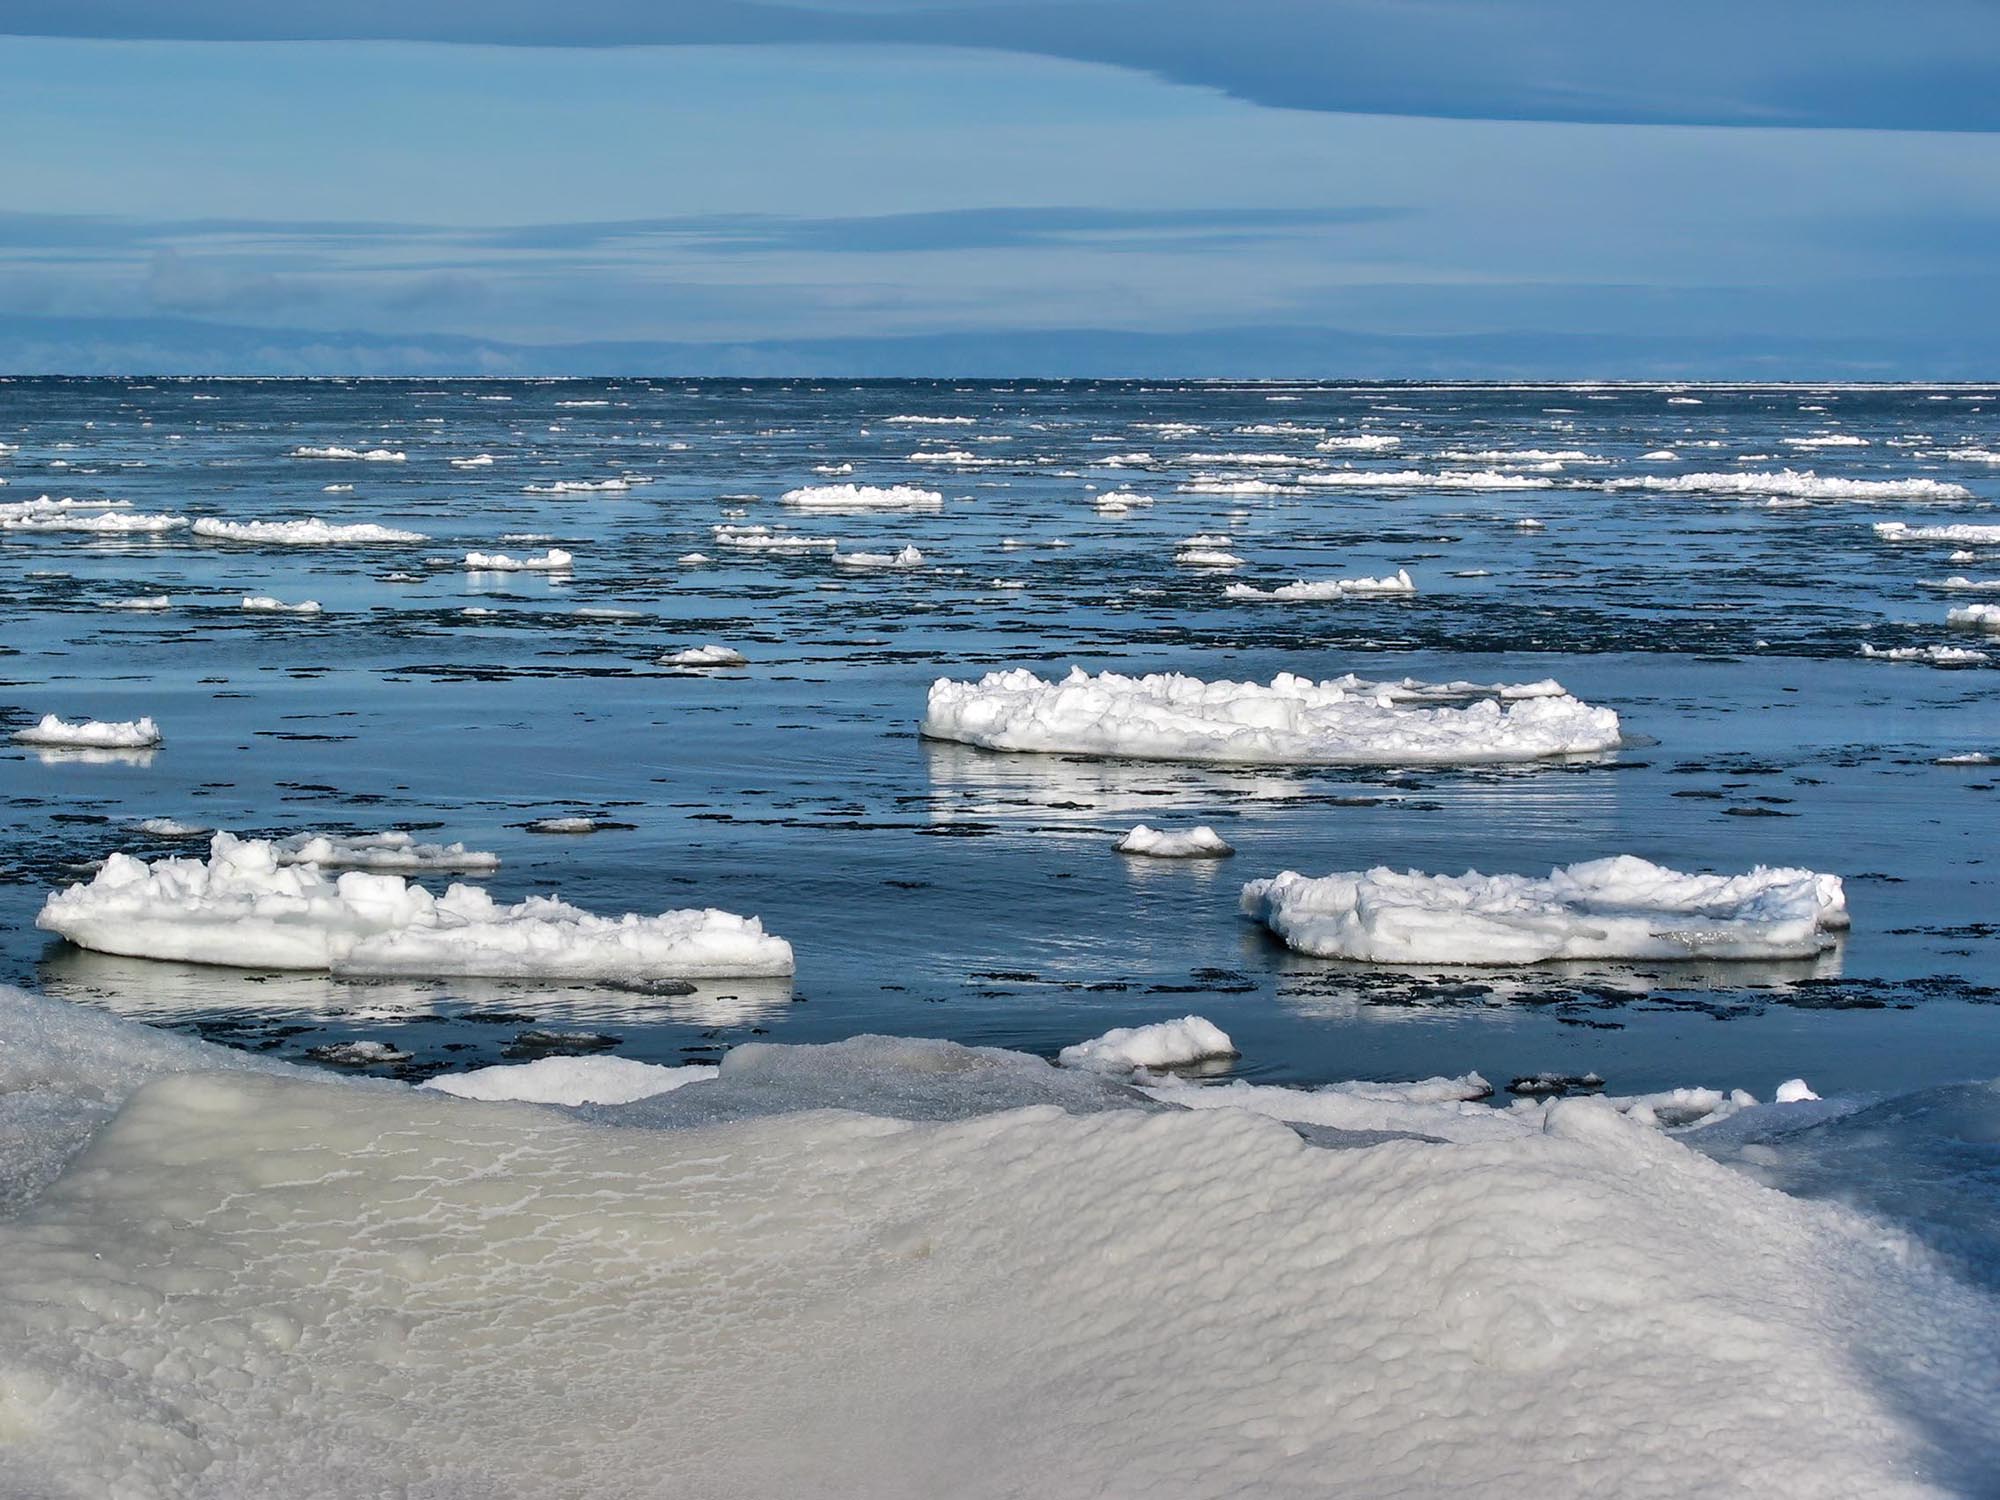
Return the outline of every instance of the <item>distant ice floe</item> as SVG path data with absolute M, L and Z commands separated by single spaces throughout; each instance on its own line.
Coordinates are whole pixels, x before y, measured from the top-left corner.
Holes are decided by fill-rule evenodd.
M 1418 591 L 1407 569 L 1399 569 L 1394 575 L 1296 582 L 1268 590 L 1241 583 L 1231 583 L 1225 587 L 1224 597 L 1232 599 L 1290 601 L 1322 601 L 1358 598 L 1414 596 Z
M 734 525 L 725 523 L 712 526 L 712 535 L 717 546 L 733 550 L 775 552 L 835 551 L 838 546 L 838 538 L 815 537 L 777 530 L 765 525 Z
M 1862 643 L 1859 653 L 1863 658 L 1894 662 L 1916 662 L 1940 666 L 1965 666 L 1986 664 L 1991 658 L 1987 652 L 1970 648 L 1942 645 L 1931 645 L 1885 648 L 1879 649 L 1868 643 Z
M 1391 434 L 1361 433 L 1357 434 L 1337 434 L 1326 437 L 1315 445 L 1318 452 L 1352 452 L 1385 451 L 1402 446 L 1402 438 Z
M 1734 876 L 1682 873 L 1627 855 L 1556 868 L 1546 877 L 1468 873 L 1457 877 L 1383 868 L 1310 877 L 1291 871 L 1243 886 L 1241 909 L 1294 950 L 1311 956 L 1381 963 L 1508 965 L 1567 959 L 1806 959 L 1833 945 L 1849 921 L 1841 879 L 1803 869 L 1762 867 Z
M 736 667 L 748 665 L 748 658 L 741 652 L 725 645 L 710 643 L 676 651 L 660 658 L 663 664 L 684 667 Z
M 551 816 L 532 820 L 525 825 L 527 831 L 543 834 L 576 835 L 594 833 L 604 826 L 598 819 L 586 816 Z
M 192 530 L 195 535 L 220 540 L 282 545 L 332 545 L 421 542 L 429 539 L 422 533 L 385 527 L 374 523 L 332 524 L 313 516 L 303 520 L 234 522 L 211 518 L 201 518 L 193 521 Z
M 400 829 L 366 834 L 338 834 L 302 833 L 271 841 L 272 856 L 279 865 L 312 864 L 328 869 L 400 872 L 422 871 L 485 873 L 498 869 L 502 861 L 497 854 L 468 848 L 462 843 L 441 844 L 420 842 L 411 834 Z
M 1093 498 L 1092 505 L 1101 514 L 1124 514 L 1136 508 L 1152 506 L 1155 502 L 1154 497 L 1123 490 L 1101 493 Z
M 1956 523 L 1931 525 L 1914 525 L 1903 522 L 1879 522 L 1873 524 L 1872 530 L 1879 539 L 1893 543 L 1932 542 L 1968 546 L 2000 546 L 2000 525 Z
M 12 732 L 10 737 L 15 743 L 32 746 L 86 749 L 149 749 L 163 744 L 163 736 L 155 720 L 148 716 L 132 721 L 105 722 L 90 720 L 72 723 L 48 713 L 32 727 Z
M 836 565 L 857 570 L 874 569 L 905 569 L 920 566 L 924 561 L 924 554 L 913 545 L 905 545 L 893 553 L 869 552 L 834 553 L 830 559 Z
M 1296 477 L 1292 483 L 1317 488 L 1386 488 L 1493 491 L 1539 490 L 1552 487 L 1555 482 L 1545 477 L 1480 470 L 1430 472 L 1417 470 L 1383 471 L 1379 472 L 1356 469 L 1338 469 L 1309 472 Z
M 528 484 L 523 487 L 525 493 L 562 495 L 566 494 L 617 493 L 631 489 L 634 485 L 649 482 L 642 477 L 615 477 L 597 481 L 578 481 L 566 480 L 543 484 Z
M 903 414 L 881 419 L 884 425 L 941 426 L 967 426 L 976 425 L 977 419 L 969 416 L 942 416 Z
M 1616 490 L 1833 500 L 1955 500 L 1971 498 L 1966 486 L 1924 478 L 1883 480 L 1828 477 L 1788 468 L 1779 471 L 1702 473 L 1673 476 L 1640 476 L 1604 480 L 1601 487 Z
M 1781 440 L 1784 445 L 1802 449 L 1827 449 L 1869 446 L 1869 440 L 1855 435 L 1838 433 L 1829 433 L 1805 437 L 1786 437 Z
M 1242 566 L 1245 559 L 1215 543 L 1202 544 L 1197 541 L 1183 542 L 1175 554 L 1175 563 L 1184 566 L 1226 569 Z
M 152 595 L 105 601 L 101 607 L 108 609 L 141 612 L 157 612 L 172 608 L 172 599 L 166 595 Z
M 1181 1018 L 1132 1028 L 1116 1028 L 1090 1040 L 1060 1049 L 1057 1060 L 1061 1066 L 1102 1072 L 1129 1073 L 1136 1070 L 1173 1068 L 1211 1059 L 1232 1058 L 1239 1055 L 1228 1035 L 1204 1017 L 1189 1015 Z
M 129 510 L 126 502 L 77 500 L 69 497 L 54 500 L 45 495 L 33 500 L 0 503 L 0 530 L 30 533 L 84 533 L 105 536 L 132 535 L 156 535 L 180 529 L 189 524 L 184 516 L 161 513 L 145 513 Z
M 1456 448 L 1442 451 L 1436 456 L 1447 461 L 1513 464 L 1561 465 L 1574 462 L 1601 463 L 1609 460 L 1582 450 L 1510 449 L 1473 450 Z
M 1977 580 L 1961 575 L 1954 575 L 1941 580 L 1921 580 L 1919 586 L 1943 592 L 2000 592 L 2000 579 Z
M 496 461 L 495 455 L 483 452 L 478 454 L 452 457 L 449 460 L 451 467 L 464 470 L 488 467 L 492 466 Z
M 542 553 L 517 557 L 504 553 L 466 552 L 462 566 L 468 571 L 538 571 L 553 572 L 570 570 L 574 562 L 573 554 L 562 549 L 552 547 Z
M 316 863 L 285 864 L 272 842 L 216 834 L 207 859 L 142 860 L 114 852 L 92 880 L 49 895 L 36 923 L 82 947 L 125 956 L 257 968 L 324 970 L 343 975 L 488 976 L 627 981 L 650 978 L 783 976 L 794 970 L 790 945 L 765 933 L 759 921 L 708 908 L 606 918 L 542 895 L 502 906 L 480 887 L 454 884 L 440 897 L 395 875 L 352 870 L 331 879 Z
M 405 452 L 380 447 L 361 450 L 340 446 L 317 447 L 309 446 L 300 446 L 293 449 L 290 456 L 302 459 L 333 460 L 404 463 L 408 457 Z
M 1292 486 L 1259 479 L 1229 479 L 1207 476 L 1198 476 L 1179 487 L 1184 493 L 1229 496 L 1275 496 L 1298 493 Z
M 418 1087 L 463 1098 L 486 1101 L 512 1101 L 570 1106 L 624 1104 L 657 1096 L 686 1085 L 715 1078 L 720 1070 L 713 1064 L 659 1065 L 618 1057 L 592 1056 L 569 1057 L 555 1056 L 520 1064 L 491 1066 L 431 1078 Z
M 1197 825 L 1184 830 L 1156 829 L 1142 823 L 1132 828 L 1114 845 L 1116 852 L 1128 855 L 1169 859 L 1226 857 L 1235 853 L 1233 847 L 1209 825 Z
M 942 508 L 944 498 L 940 492 L 915 486 L 872 486 L 848 484 L 797 487 L 780 495 L 780 503 L 798 510 L 828 513 L 890 511 L 930 511 Z
M 973 683 L 939 679 L 930 688 L 922 735 L 1002 751 L 1095 755 L 1184 762 L 1299 764 L 1467 764 L 1519 761 L 1608 750 L 1620 744 L 1618 715 L 1574 699 L 1552 683 L 1527 685 L 1534 695 L 1435 707 L 1415 706 L 1428 697 L 1459 696 L 1479 691 L 1468 684 L 1441 690 L 1415 683 L 1395 687 L 1349 678 L 1320 682 L 1282 673 L 1270 683 L 1208 682 L 1174 673 L 1132 677 L 1073 669 L 1066 678 L 1047 682 L 1026 669 L 990 673 Z
M 2000 632 L 2000 605 L 1979 603 L 1949 609 L 1947 616 L 1948 623 L 1955 626 L 1977 629 L 1990 632 Z
M 284 613 L 310 615 L 322 613 L 322 607 L 318 601 L 307 600 L 296 603 L 287 603 L 273 596 L 263 595 L 245 595 L 242 599 L 239 607 L 244 611 L 270 613 Z

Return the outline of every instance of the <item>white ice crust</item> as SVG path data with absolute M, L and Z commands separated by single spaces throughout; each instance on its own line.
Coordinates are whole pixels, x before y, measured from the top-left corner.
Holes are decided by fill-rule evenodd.
M 1198 825 L 1185 829 L 1156 829 L 1142 823 L 1133 827 L 1115 845 L 1116 851 L 1123 854 L 1159 858 L 1211 858 L 1228 856 L 1234 852 L 1233 847 L 1209 825 Z
M 720 1070 L 713 1064 L 692 1064 L 670 1067 L 617 1057 L 586 1056 L 578 1057 L 548 1057 L 520 1064 L 490 1066 L 431 1078 L 420 1087 L 466 1099 L 539 1103 L 571 1106 L 630 1103 L 715 1077 Z
M 1378 868 L 1312 878 L 1290 871 L 1243 886 L 1241 908 L 1298 953 L 1379 963 L 1509 965 L 1568 959 L 1775 959 L 1809 957 L 1836 943 L 1834 934 L 1849 923 L 1841 879 L 1803 869 L 1762 867 L 1740 875 L 1687 874 L 1627 854 L 1558 868 L 1545 877 L 1470 872 L 1458 877 Z
M 1948 609 L 1947 622 L 1951 625 L 1988 631 L 2000 632 L 2000 604 L 1977 603 Z
M 1208 682 L 1174 673 L 1132 677 L 1073 669 L 1066 678 L 1047 682 L 1025 668 L 991 673 L 972 683 L 939 678 L 931 687 L 921 733 L 994 750 L 1111 756 L 1169 761 L 1292 764 L 1446 764 L 1520 761 L 1613 749 L 1620 741 L 1616 712 L 1582 703 L 1553 684 L 1531 684 L 1538 696 L 1423 707 L 1426 684 L 1376 685 L 1353 677 L 1320 682 L 1282 673 L 1270 683 Z
M 49 713 L 31 727 L 13 732 L 10 737 L 16 743 L 36 746 L 89 749 L 140 749 L 162 744 L 162 734 L 155 720 L 148 716 L 132 721 L 103 722 L 90 720 L 71 723 Z
M 112 854 L 94 878 L 48 896 L 36 923 L 85 948 L 132 957 L 249 967 L 421 976 L 471 975 L 606 980 L 696 976 L 783 976 L 793 972 L 792 948 L 751 919 L 710 908 L 605 918 L 545 896 L 502 906 L 480 887 L 454 884 L 440 897 L 395 875 L 350 871 L 332 879 L 315 864 L 284 864 L 272 843 L 216 834 L 208 860 L 162 859 L 150 863 L 122 854 Z

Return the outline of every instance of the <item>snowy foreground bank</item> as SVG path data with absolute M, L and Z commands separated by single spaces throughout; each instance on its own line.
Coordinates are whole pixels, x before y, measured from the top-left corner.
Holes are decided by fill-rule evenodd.
M 126 956 L 247 967 L 329 971 L 348 975 L 481 976 L 612 980 L 790 975 L 794 966 L 790 944 L 763 931 L 760 921 L 711 908 L 606 918 L 544 896 L 502 906 L 481 887 L 453 884 L 440 897 L 395 875 L 356 869 L 334 877 L 306 859 L 321 853 L 337 863 L 393 868 L 492 867 L 460 846 L 422 846 L 387 835 L 347 845 L 323 839 L 277 843 L 217 833 L 206 861 L 174 857 L 149 862 L 114 853 L 92 880 L 50 895 L 37 924 L 87 949 Z
M 1174 673 L 1132 677 L 1072 669 L 1067 677 L 1049 682 L 1024 669 L 989 673 L 973 683 L 939 678 L 930 689 L 921 734 L 995 750 L 1108 756 L 1188 762 L 1292 764 L 1467 764 L 1520 761 L 1609 750 L 1621 743 L 1617 713 L 1583 703 L 1552 683 L 1482 687 L 1470 684 L 1372 683 L 1352 676 L 1319 682 L 1284 673 L 1269 683 L 1210 682 Z M 1474 696 L 1474 702 L 1438 703 L 1439 698 Z
M 577 1113 L 313 1075 L 57 1002 L 0 994 L 0 1493 L 51 1496 L 575 1497 L 1294 1496 L 1929 1496 L 1974 1493 L 2000 1457 L 1994 1304 L 1901 1231 L 1845 1208 L 1786 1197 L 1646 1123 L 1665 1114 L 1584 1098 L 1497 1108 L 1469 1101 L 1465 1079 L 1305 1090 L 1149 1085 L 1000 1051 L 872 1037 L 826 1047 L 745 1046 L 670 1092 Z M 1755 1115 L 1813 1121 L 1822 1105 L 1742 1108 L 1717 1131 Z

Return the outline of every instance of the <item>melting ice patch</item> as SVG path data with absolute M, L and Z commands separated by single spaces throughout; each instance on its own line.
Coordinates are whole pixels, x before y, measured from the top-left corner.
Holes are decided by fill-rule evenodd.
M 55 501 L 44 495 L 35 500 L 0 504 L 0 530 L 43 533 L 70 532 L 106 536 L 129 535 L 157 535 L 187 526 L 187 517 L 172 514 L 136 512 L 126 508 L 126 502 L 77 500 L 66 497 Z
M 1209 825 L 1198 825 L 1185 829 L 1157 829 L 1142 823 L 1132 828 L 1114 846 L 1117 852 L 1130 855 L 1160 858 L 1217 858 L 1234 854 L 1234 848 Z
M 837 565 L 852 569 L 905 569 L 920 566 L 924 560 L 924 554 L 913 545 L 905 545 L 893 553 L 864 551 L 832 554 L 831 561 Z
M 1551 1500 L 1734 1493 L 1939 1497 L 1974 1490 L 2000 1457 L 1992 1299 L 1951 1278 L 1905 1234 L 1839 1205 L 1788 1198 L 1597 1099 L 1493 1110 L 1468 1102 L 1469 1078 L 1331 1092 L 1127 1086 L 1011 1053 L 875 1038 L 823 1048 L 739 1047 L 714 1078 L 574 1119 L 384 1082 L 317 1078 L 69 1006 L 1 997 L 0 1117 L 31 1167 L 0 1234 L 1 1489 L 24 1494 L 373 1497 L 390 1494 L 964 1497 L 1091 1493 L 1196 1500 L 1235 1494 L 1410 1497 L 1528 1485 Z M 1344 1106 L 1426 1139 L 1347 1138 L 1269 1118 Z
M 942 508 L 943 498 L 939 491 L 901 485 L 883 487 L 848 484 L 833 484 L 790 489 L 780 496 L 781 503 L 799 510 L 834 513 L 849 512 L 936 510 Z
M 1978 603 L 1949 609 L 1946 619 L 1950 625 L 2000 633 L 2000 605 Z
M 748 658 L 737 649 L 716 643 L 709 643 L 676 651 L 661 658 L 663 664 L 684 667 L 706 668 L 717 667 L 740 667 L 748 664 Z
M 378 447 L 363 450 L 342 446 L 298 446 L 291 451 L 291 457 L 305 459 L 404 463 L 408 456 L 401 451 Z
M 1566 959 L 1804 959 L 1832 946 L 1849 921 L 1841 879 L 1797 868 L 1758 868 L 1737 876 L 1682 873 L 1627 855 L 1555 868 L 1547 877 L 1469 873 L 1458 877 L 1378 868 L 1312 878 L 1290 871 L 1243 886 L 1241 909 L 1296 951 L 1314 956 L 1384 963 L 1511 965 Z
M 311 864 L 330 869 L 393 871 L 491 872 L 501 866 L 498 854 L 468 848 L 461 842 L 446 844 L 420 842 L 410 832 L 392 830 L 374 833 L 356 834 L 302 833 L 271 841 L 272 854 L 280 865 Z
M 1320 682 L 1282 673 L 1269 684 L 1208 681 L 1171 673 L 1132 677 L 1073 669 L 1066 678 L 1047 682 L 1026 669 L 990 673 L 973 683 L 939 679 L 931 686 L 921 734 L 996 750 L 1113 756 L 1168 761 L 1294 764 L 1427 764 L 1505 762 L 1608 750 L 1621 742 L 1616 712 L 1582 703 L 1553 684 L 1532 684 L 1538 695 L 1503 703 L 1489 698 L 1462 705 L 1416 706 L 1427 684 L 1389 686 L 1348 678 Z
M 247 595 L 242 597 L 240 608 L 245 611 L 265 613 L 318 614 L 322 612 L 322 607 L 318 601 L 308 600 L 297 603 L 287 603 L 273 596 L 263 595 Z
M 192 525 L 194 535 L 221 540 L 282 545 L 331 545 L 420 542 L 428 539 L 425 534 L 385 527 L 374 523 L 333 524 L 314 517 L 302 520 L 232 522 L 213 518 L 199 518 Z
M 1264 591 L 1248 584 L 1232 583 L 1223 590 L 1225 598 L 1283 601 L 1291 602 L 1339 600 L 1353 598 L 1414 596 L 1418 590 L 1406 569 L 1399 569 L 1394 575 L 1311 581 L 1303 580 Z
M 784 976 L 794 969 L 790 944 L 764 933 L 760 921 L 710 908 L 605 918 L 545 896 L 501 906 L 483 888 L 454 884 L 440 898 L 393 875 L 353 870 L 330 879 L 315 863 L 284 864 L 274 844 L 217 833 L 207 861 L 166 858 L 149 863 L 123 854 L 112 854 L 92 880 L 49 895 L 36 924 L 88 949 L 127 956 L 248 967 L 414 976 L 510 976 L 622 981 L 667 976 Z
M 87 749 L 144 749 L 159 746 L 164 740 L 157 723 L 149 716 L 133 721 L 104 722 L 91 720 L 72 723 L 48 713 L 31 727 L 13 732 L 10 737 L 16 743 L 33 746 Z

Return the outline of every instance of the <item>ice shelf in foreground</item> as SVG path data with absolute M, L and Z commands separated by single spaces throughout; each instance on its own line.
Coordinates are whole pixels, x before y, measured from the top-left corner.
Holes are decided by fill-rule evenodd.
M 410 976 L 511 976 L 601 981 L 696 976 L 785 976 L 794 970 L 790 944 L 765 933 L 759 920 L 708 908 L 606 918 L 544 896 L 502 906 L 480 887 L 454 884 L 440 897 L 395 875 L 350 871 L 333 878 L 311 863 L 285 865 L 272 843 L 216 834 L 208 860 L 170 858 L 151 862 L 113 853 L 94 878 L 48 896 L 36 924 L 85 948 L 126 956 L 234 966 Z
M 1224 857 L 1234 853 L 1233 847 L 1209 825 L 1199 825 L 1183 830 L 1156 829 L 1142 823 L 1134 827 L 1114 845 L 1117 852 L 1130 855 L 1160 858 L 1209 858 Z
M 1380 868 L 1309 877 L 1290 871 L 1243 886 L 1241 909 L 1301 954 L 1382 963 L 1508 965 L 1570 959 L 1773 959 L 1810 957 L 1833 945 L 1849 921 L 1840 878 L 1803 869 L 1758 867 L 1742 875 L 1687 874 L 1631 856 L 1614 856 L 1555 869 L 1545 877 L 1469 872 L 1459 877 Z
M 1679 1500 L 1715 1494 L 1933 1500 L 1975 1492 L 2000 1456 L 1993 1298 L 1955 1279 L 1906 1231 L 1846 1207 L 1778 1193 L 1650 1124 L 1680 1111 L 1584 1098 L 1497 1109 L 1468 1102 L 1471 1079 L 1354 1086 L 1351 1094 L 1270 1088 L 1130 1087 L 1000 1050 L 873 1038 L 820 1048 L 737 1047 L 715 1077 L 583 1118 L 293 1070 L 75 1006 L 0 991 L 0 1108 L 13 1213 L 0 1221 L 0 1491 L 12 1495 L 354 1500 L 412 1496 L 883 1500 L 1041 1496 L 1391 1500 L 1515 1490 L 1545 1500 Z M 1343 1104 L 1417 1140 L 1285 1124 Z
M 10 737 L 17 744 L 47 747 L 89 749 L 138 749 L 154 747 L 162 744 L 162 735 L 156 722 L 149 716 L 132 721 L 103 722 L 91 720 L 71 723 L 49 713 L 31 727 L 13 732 Z
M 330 524 L 316 517 L 299 520 L 234 522 L 205 517 L 193 522 L 192 530 L 195 535 L 220 540 L 281 545 L 329 545 L 420 542 L 428 539 L 423 533 L 385 527 L 374 523 Z
M 1321 682 L 1282 673 L 1269 684 L 1206 681 L 1174 673 L 1132 677 L 1073 669 L 1066 678 L 1049 682 L 1024 669 L 990 673 L 973 683 L 939 678 L 930 688 L 922 735 L 997 750 L 1178 761 L 1289 764 L 1441 764 L 1507 762 L 1608 750 L 1621 743 L 1617 713 L 1578 701 L 1553 684 L 1530 685 L 1537 696 L 1420 707 L 1426 684 L 1375 685 L 1352 677 Z

